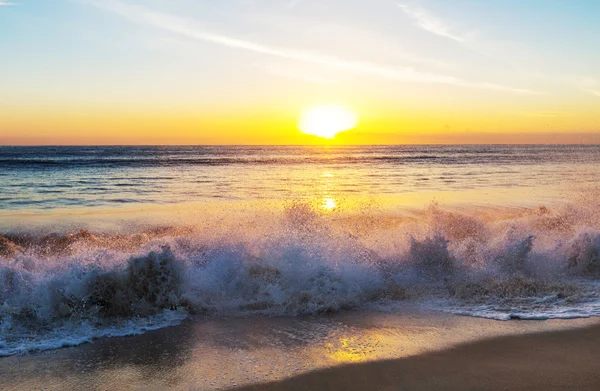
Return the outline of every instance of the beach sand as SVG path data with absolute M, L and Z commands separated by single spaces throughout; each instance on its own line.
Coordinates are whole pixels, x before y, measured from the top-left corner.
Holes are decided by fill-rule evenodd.
M 138 336 L 100 340 L 76 347 L 0 359 L 0 390 L 204 390 L 217 389 L 270 390 L 473 390 L 535 389 L 600 390 L 600 319 L 587 319 L 536 321 L 498 321 L 451 315 L 439 312 L 406 308 L 392 312 L 361 311 L 319 316 L 291 318 L 193 319 L 178 326 L 154 331 Z
M 237 391 L 330 390 L 520 390 L 600 390 L 600 326 L 595 326 L 580 330 L 557 331 L 515 336 L 501 337 L 465 344 L 446 350 L 406 358 L 338 367 L 313 372 L 281 381 L 238 388 Z

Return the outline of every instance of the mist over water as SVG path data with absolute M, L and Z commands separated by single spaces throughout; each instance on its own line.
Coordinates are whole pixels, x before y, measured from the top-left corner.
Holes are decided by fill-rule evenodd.
M 551 146 L 475 147 L 350 147 L 314 148 L 280 147 L 0 148 L 2 225 L 0 240 L 0 356 L 72 345 L 108 336 L 133 334 L 174 324 L 189 316 L 296 316 L 369 307 L 394 310 L 394 304 L 409 302 L 450 312 L 501 319 L 573 318 L 600 315 L 600 206 L 594 186 L 599 170 L 600 147 Z M 115 207 L 117 198 L 142 207 L 140 214 Z M 454 195 L 454 203 L 437 202 L 430 197 L 440 191 Z M 408 193 L 419 201 L 409 206 L 402 202 Z M 173 205 L 157 212 L 149 207 L 158 203 Z M 72 204 L 72 215 L 62 209 Z

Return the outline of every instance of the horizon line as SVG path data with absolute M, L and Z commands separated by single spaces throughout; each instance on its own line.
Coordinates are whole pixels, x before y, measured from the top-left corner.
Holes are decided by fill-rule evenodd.
M 0 148 L 11 147 L 31 147 L 35 148 L 42 147 L 343 147 L 396 146 L 508 146 L 526 146 L 560 145 L 569 146 L 600 146 L 600 142 L 589 143 L 583 142 L 573 142 L 569 143 L 559 142 L 533 142 L 529 143 L 517 142 L 513 143 L 508 142 L 504 143 L 394 143 L 350 144 L 329 144 L 325 143 L 319 144 L 225 144 L 0 144 Z

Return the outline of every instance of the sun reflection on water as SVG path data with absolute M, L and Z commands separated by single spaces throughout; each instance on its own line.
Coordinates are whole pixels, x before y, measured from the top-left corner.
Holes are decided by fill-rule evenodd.
M 337 362 L 344 363 L 362 362 L 373 358 L 374 348 L 377 344 L 377 340 L 370 340 L 366 342 L 355 336 L 345 338 L 341 338 L 337 341 L 333 343 L 329 343 L 325 345 L 325 349 L 327 350 L 328 356 Z
M 321 206 L 322 208 L 328 211 L 330 211 L 336 208 L 337 206 L 337 204 L 334 198 L 330 197 L 324 197 L 322 201 Z
M 326 348 L 329 352 L 329 356 L 338 362 L 356 362 L 363 361 L 366 357 L 359 351 L 355 350 L 353 342 L 354 342 L 355 338 L 351 337 L 352 338 L 341 338 L 339 341 L 338 346 L 334 346 L 334 344 L 327 344 Z

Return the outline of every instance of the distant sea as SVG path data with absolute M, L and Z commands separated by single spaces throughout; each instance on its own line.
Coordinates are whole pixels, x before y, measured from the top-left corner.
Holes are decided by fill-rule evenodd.
M 248 146 L 50 147 L 0 147 L 0 356 L 75 345 L 103 337 L 135 334 L 178 323 L 189 317 L 297 316 L 368 307 L 394 311 L 396 305 L 407 302 L 439 311 L 503 320 L 589 317 L 600 315 L 600 145 L 468 145 L 460 146 Z
M 0 147 L 0 209 L 39 209 L 97 207 L 113 207 L 120 204 L 178 203 L 219 199 L 234 200 L 300 200 L 318 197 L 342 197 L 348 195 L 400 195 L 427 192 L 475 190 L 480 192 L 495 189 L 503 193 L 508 189 L 534 189 L 543 198 L 543 191 L 556 191 L 567 181 L 570 188 L 596 183 L 600 169 L 600 146 L 534 145 L 501 146 L 476 145 L 472 146 L 366 146 L 352 147 L 320 146 L 314 147 L 279 146 L 257 147 L 235 146 L 71 147 Z M 523 201 L 540 202 L 537 198 Z

